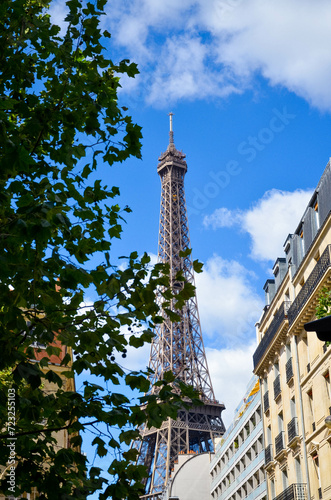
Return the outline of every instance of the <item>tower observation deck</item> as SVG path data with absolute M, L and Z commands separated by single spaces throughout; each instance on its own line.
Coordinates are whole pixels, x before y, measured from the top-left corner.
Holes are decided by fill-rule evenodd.
M 177 421 L 169 418 L 162 425 L 160 429 L 144 427 L 141 431 L 142 440 L 139 444 L 139 456 L 138 463 L 146 465 L 148 472 L 148 477 L 145 484 L 145 495 L 140 498 L 152 500 L 161 499 L 162 494 L 171 476 L 171 471 L 179 454 L 209 452 L 214 452 L 214 438 L 224 435 L 225 429 L 221 416 L 225 405 L 216 401 L 209 373 L 202 336 L 196 294 L 185 305 L 178 313 L 181 319 L 177 322 L 171 322 L 165 314 L 163 323 L 156 328 L 150 355 L 149 366 L 154 372 L 153 382 L 162 379 L 165 372 L 171 370 L 177 378 L 194 387 L 199 393 L 204 405 L 179 411 Z M 170 138 L 167 150 L 160 156 L 157 171 L 161 180 L 161 198 L 158 255 L 159 262 L 170 263 L 170 284 L 174 292 L 183 285 L 176 279 L 176 275 L 180 270 L 187 281 L 194 284 L 193 262 L 190 255 L 183 257 L 179 254 L 190 248 L 190 243 L 184 187 L 184 178 L 187 171 L 187 165 L 184 154 L 176 149 L 174 142 L 172 120 L 174 114 L 170 113 Z

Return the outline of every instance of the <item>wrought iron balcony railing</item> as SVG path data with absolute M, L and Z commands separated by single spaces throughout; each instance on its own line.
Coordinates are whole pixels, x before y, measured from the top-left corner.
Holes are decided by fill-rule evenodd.
M 278 375 L 275 379 L 273 384 L 274 390 L 274 399 L 275 399 L 279 396 L 281 392 L 280 375 Z
M 275 452 L 277 456 L 281 451 L 285 449 L 285 441 L 284 437 L 285 433 L 286 432 L 282 431 L 276 436 L 275 441 Z
M 293 375 L 292 357 L 287 361 L 286 366 L 286 381 L 287 383 L 292 379 Z
M 288 314 L 288 318 L 290 326 L 291 325 L 310 297 L 312 293 L 316 288 L 325 272 L 331 264 L 331 245 L 328 245 L 313 269 L 307 280 L 298 294 L 296 298 L 289 309 Z
M 264 410 L 265 413 L 270 407 L 269 400 L 269 391 L 265 391 L 267 392 L 265 393 L 263 398 L 264 406 L 263 404 Z
M 253 356 L 254 369 L 258 364 L 262 358 L 268 347 L 275 336 L 279 328 L 282 323 L 287 317 L 287 311 L 291 303 L 287 301 L 282 303 L 282 304 L 272 320 L 270 325 L 258 346 Z
M 299 435 L 298 430 L 298 419 L 299 418 L 295 417 L 288 423 L 287 427 L 288 435 L 288 442 L 290 443 L 293 439 Z
M 306 484 L 302 483 L 297 483 L 299 484 L 293 484 L 288 487 L 283 492 L 276 496 L 274 500 L 307 500 L 307 488 Z
M 269 464 L 273 460 L 272 443 L 265 448 L 265 465 Z

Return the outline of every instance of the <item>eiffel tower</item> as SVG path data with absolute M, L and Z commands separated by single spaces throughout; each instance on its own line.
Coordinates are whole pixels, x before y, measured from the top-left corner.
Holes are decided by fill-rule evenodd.
M 139 456 L 138 463 L 145 465 L 149 471 L 145 484 L 145 494 L 142 499 L 154 500 L 160 499 L 171 476 L 171 472 L 179 454 L 210 452 L 214 452 L 214 438 L 223 435 L 225 428 L 220 414 L 226 407 L 216 401 L 209 373 L 202 337 L 196 295 L 186 303 L 180 313 L 180 321 L 172 322 L 165 315 L 164 322 L 155 330 L 155 337 L 151 347 L 149 366 L 154 372 L 153 382 L 162 379 L 165 372 L 171 370 L 177 378 L 194 387 L 200 394 L 204 405 L 179 411 L 177 421 L 170 418 L 162 424 L 160 429 L 144 427 L 141 431 L 142 439 L 139 445 Z M 187 171 L 187 165 L 184 154 L 176 149 L 173 138 L 172 113 L 169 113 L 170 119 L 169 144 L 165 153 L 160 156 L 157 171 L 161 179 L 161 199 L 158 260 L 170 264 L 170 283 L 173 291 L 180 289 L 182 285 L 175 277 L 180 270 L 188 282 L 194 284 L 194 277 L 192 260 L 190 255 L 183 257 L 179 254 L 190 248 L 190 243 L 184 187 L 184 177 Z

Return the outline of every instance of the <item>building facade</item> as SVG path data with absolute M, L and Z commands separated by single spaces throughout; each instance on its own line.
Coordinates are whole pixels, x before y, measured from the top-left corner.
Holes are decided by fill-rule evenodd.
M 263 421 L 265 441 L 265 466 L 269 499 L 284 500 L 326 500 L 331 498 L 331 432 L 325 421 L 331 410 L 330 389 L 331 348 L 319 340 L 314 332 L 306 333 L 304 324 L 314 319 L 318 298 L 323 287 L 331 288 L 331 160 L 329 162 L 294 233 L 287 236 L 284 246 L 285 255 L 277 259 L 273 268 L 274 277 L 265 283 L 266 305 L 257 326 L 258 346 L 254 354 L 254 372 L 260 378 L 263 407 Z
M 30 361 L 39 361 L 46 356 L 49 360 L 49 364 L 47 369 L 42 369 L 45 373 L 49 368 L 62 379 L 62 389 L 65 391 L 75 391 L 75 382 L 74 378 L 69 378 L 62 374 L 68 370 L 68 365 L 60 365 L 66 354 L 69 354 L 72 361 L 73 357 L 72 348 L 64 345 L 58 340 L 58 339 L 56 334 L 51 345 L 60 349 L 59 355 L 48 355 L 46 351 L 46 345 L 40 344 L 36 342 L 30 345 L 34 348 L 34 358 Z M 54 445 L 55 452 L 61 449 L 67 449 L 71 447 L 68 429 L 64 429 L 52 433 L 52 435 L 56 441 Z M 0 500 L 16 500 L 21 499 L 32 500 L 36 500 L 39 498 L 39 494 L 35 487 L 31 486 L 31 491 L 19 497 L 9 496 L 4 496 L 0 491 Z M 58 385 L 45 379 L 43 383 L 43 393 L 47 395 L 58 392 Z M 0 466 L 0 477 L 8 477 L 8 469 L 2 468 Z
M 211 483 L 211 500 L 259 500 L 266 499 L 266 485 L 264 469 L 263 425 L 260 393 L 258 380 L 255 376 L 250 382 L 247 391 L 243 400 L 237 409 L 234 421 L 222 438 L 217 446 L 215 455 L 210 465 Z

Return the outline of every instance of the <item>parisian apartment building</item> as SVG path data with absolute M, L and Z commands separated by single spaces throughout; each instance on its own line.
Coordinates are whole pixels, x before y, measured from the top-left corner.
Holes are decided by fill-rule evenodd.
M 272 279 L 268 279 L 264 287 L 266 304 L 257 326 L 258 345 L 253 357 L 254 372 L 260 379 L 265 452 L 265 470 L 268 500 L 331 500 L 331 430 L 328 426 L 328 417 L 331 411 L 330 388 L 331 346 L 319 340 L 314 332 L 306 332 L 304 325 L 316 318 L 316 308 L 322 288 L 331 289 L 331 161 L 329 161 L 305 211 L 292 234 L 284 235 L 284 255 L 275 261 Z
M 263 423 L 259 380 L 256 376 L 249 383 L 245 396 L 235 411 L 234 421 L 220 440 L 210 464 L 211 484 L 211 500 L 267 500 L 267 491 L 264 470 L 265 455 L 263 441 Z

